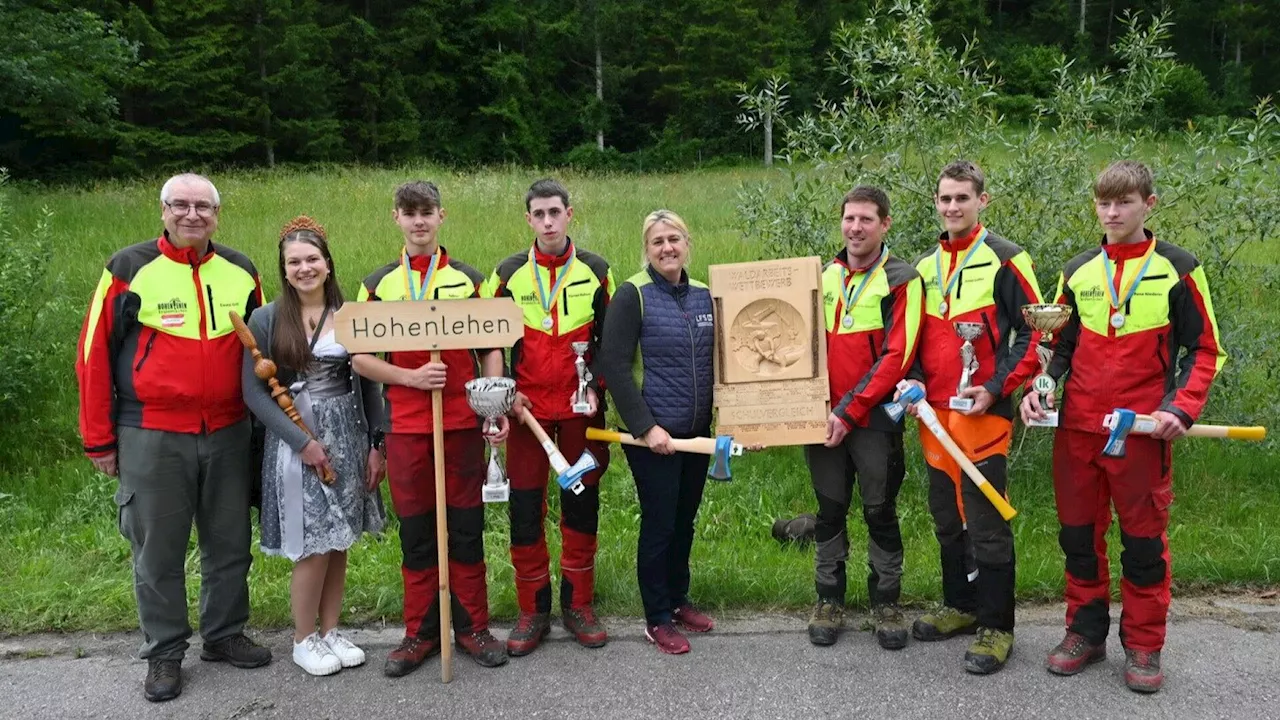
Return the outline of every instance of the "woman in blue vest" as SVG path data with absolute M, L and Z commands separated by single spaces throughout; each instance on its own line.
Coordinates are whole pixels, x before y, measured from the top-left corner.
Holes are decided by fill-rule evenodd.
M 711 297 L 707 285 L 689 278 L 686 270 L 691 244 L 687 226 L 676 213 L 659 209 L 646 217 L 643 225 L 644 261 L 642 270 L 621 284 L 610 302 L 603 329 L 600 367 L 619 414 L 631 434 L 644 440 L 648 447 L 623 446 L 635 482 L 641 508 L 641 523 L 637 554 L 637 574 L 646 617 L 646 638 L 666 654 L 688 653 L 690 644 L 681 629 L 704 633 L 714 628 L 714 620 L 697 610 L 688 597 L 690 580 L 689 561 L 696 516 L 702 497 L 710 456 L 675 452 L 670 440 L 711 434 L 714 329 Z

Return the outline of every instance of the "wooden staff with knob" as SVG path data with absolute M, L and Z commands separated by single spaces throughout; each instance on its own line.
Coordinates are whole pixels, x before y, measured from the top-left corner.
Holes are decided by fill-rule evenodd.
M 316 440 L 315 436 L 305 423 L 298 412 L 288 389 L 282 386 L 276 378 L 277 366 L 273 361 L 263 356 L 258 347 L 256 338 L 238 313 L 231 311 L 229 316 L 237 336 L 243 345 L 250 353 L 254 360 L 254 375 L 268 385 L 271 396 L 291 420 L 312 440 Z M 326 465 L 321 470 L 321 480 L 326 484 L 331 484 L 337 480 L 332 468 Z

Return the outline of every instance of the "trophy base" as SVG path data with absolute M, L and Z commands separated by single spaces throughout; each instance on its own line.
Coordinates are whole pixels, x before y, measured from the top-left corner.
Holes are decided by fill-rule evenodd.
M 571 407 L 571 411 L 576 414 L 583 415 L 591 415 L 591 405 L 587 402 L 581 402 L 579 403 L 573 403 Z
M 975 402 L 974 398 L 967 398 L 954 396 L 949 399 L 949 407 L 951 410 L 964 411 L 968 411 L 973 409 Z
M 1031 419 L 1024 424 L 1029 427 L 1051 427 L 1056 428 L 1059 424 L 1059 413 L 1055 410 L 1045 412 L 1046 416 L 1044 419 Z
M 490 485 L 486 484 L 482 486 L 482 499 L 484 503 L 504 503 L 509 501 L 509 496 L 510 488 L 509 484 L 495 485 Z

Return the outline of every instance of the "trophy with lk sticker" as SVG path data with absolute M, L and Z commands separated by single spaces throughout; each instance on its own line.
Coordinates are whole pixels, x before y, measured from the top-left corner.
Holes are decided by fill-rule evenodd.
M 1037 355 L 1042 371 L 1032 380 L 1032 389 L 1040 395 L 1040 406 L 1044 408 L 1045 418 L 1026 422 L 1027 426 L 1050 427 L 1058 427 L 1059 411 L 1050 409 L 1057 386 L 1057 381 L 1047 372 L 1054 355 L 1052 344 L 1053 333 L 1065 326 L 1072 314 L 1071 306 L 1063 304 L 1027 304 L 1020 309 L 1028 325 L 1042 333 L 1042 341 L 1036 348 Z

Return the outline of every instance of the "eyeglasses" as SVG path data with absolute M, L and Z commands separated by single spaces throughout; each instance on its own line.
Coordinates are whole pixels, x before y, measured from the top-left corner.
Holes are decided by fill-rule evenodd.
M 187 216 L 192 209 L 200 217 L 207 218 L 213 215 L 218 208 L 218 206 L 205 202 L 190 203 L 186 201 L 178 200 L 176 201 L 163 203 L 170 211 L 179 216 Z

